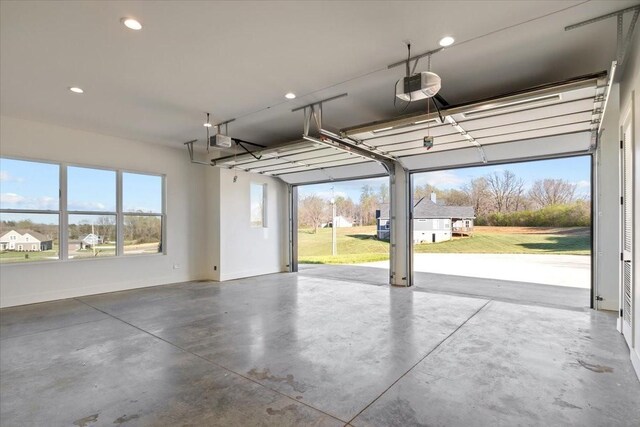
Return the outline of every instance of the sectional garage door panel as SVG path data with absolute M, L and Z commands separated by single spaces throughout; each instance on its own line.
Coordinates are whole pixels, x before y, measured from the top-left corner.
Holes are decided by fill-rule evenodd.
M 550 157 L 567 154 L 584 154 L 589 152 L 591 141 L 591 132 L 581 132 L 572 134 L 552 136 L 485 146 L 484 150 L 486 156 L 496 162 L 503 162 L 515 160 L 524 160 L 532 158 Z M 401 160 L 405 166 L 411 170 L 428 170 L 464 166 L 478 165 L 482 164 L 482 159 L 477 148 L 469 147 L 461 150 L 448 151 L 403 157 Z
M 314 143 L 307 141 L 301 141 L 272 147 L 268 147 L 262 150 L 257 150 L 253 153 L 255 157 L 247 153 L 216 160 L 218 166 L 273 176 L 333 167 L 338 166 L 370 162 L 365 158 L 318 143 Z
M 334 167 L 317 170 L 307 171 L 280 175 L 279 178 L 290 184 L 301 184 L 326 181 L 352 179 L 386 175 L 386 170 L 382 166 L 375 162 L 364 162 L 362 163 L 345 166 Z
M 343 130 L 349 136 L 399 158 L 410 168 L 452 167 L 457 165 L 474 164 L 483 159 L 477 146 L 481 146 L 487 162 L 501 162 L 508 158 L 521 159 L 579 153 L 589 153 L 595 145 L 595 136 L 602 113 L 608 84 L 606 73 L 599 73 L 563 82 L 467 105 L 446 107 L 441 112 L 403 117 L 386 122 L 374 123 Z M 538 142 L 550 137 L 569 135 L 556 141 L 559 145 L 550 145 Z M 433 148 L 424 148 L 423 140 L 425 136 L 433 137 Z M 448 151 L 454 151 L 453 155 L 444 154 Z M 427 159 L 434 156 L 433 162 Z
M 291 143 L 268 147 L 254 153 L 255 157 L 246 153 L 218 160 L 216 165 L 277 177 L 294 184 L 376 176 L 386 174 L 385 168 L 358 150 L 363 149 L 377 156 L 387 156 L 398 160 L 411 171 L 453 167 L 519 160 L 566 155 L 591 153 L 595 146 L 597 129 L 603 112 L 608 84 L 606 73 L 600 73 L 464 105 L 444 107 L 441 111 L 403 117 L 342 130 L 336 138 L 342 138 L 342 144 L 335 144 L 330 135 L 303 139 Z M 434 145 L 428 150 L 424 145 L 424 136 L 434 137 Z

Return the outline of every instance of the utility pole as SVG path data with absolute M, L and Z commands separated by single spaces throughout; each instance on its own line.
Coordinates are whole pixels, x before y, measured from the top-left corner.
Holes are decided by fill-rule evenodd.
M 336 230 L 337 226 L 336 221 L 336 208 L 335 199 L 333 198 L 331 199 L 332 209 L 332 255 L 335 256 L 337 255 L 337 241 Z
M 335 256 L 337 255 L 337 243 L 336 226 L 337 228 L 336 219 L 336 207 L 334 189 L 334 185 L 331 188 L 331 199 L 330 201 L 332 205 L 332 255 Z

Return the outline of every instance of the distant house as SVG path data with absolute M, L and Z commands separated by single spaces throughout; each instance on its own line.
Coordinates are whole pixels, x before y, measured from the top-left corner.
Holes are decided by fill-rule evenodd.
M 50 238 L 40 233 L 30 230 L 11 230 L 0 237 L 0 250 L 7 251 L 19 251 L 32 252 L 50 250 L 53 248 L 53 240 Z
M 438 204 L 434 192 L 430 199 L 423 196 L 414 206 L 413 235 L 414 243 L 433 243 L 451 240 L 454 234 L 471 236 L 473 232 L 475 213 L 473 207 L 465 206 L 447 206 Z M 377 223 L 377 234 L 379 239 L 389 239 L 390 234 L 389 225 L 389 205 L 384 203 L 376 213 Z
M 103 243 L 103 239 L 101 236 L 91 233 L 80 238 L 80 247 L 81 249 L 86 248 L 91 248 L 95 246 Z
M 335 221 L 337 229 L 338 228 L 349 227 L 353 227 L 353 222 L 350 220 L 343 216 L 336 216 Z

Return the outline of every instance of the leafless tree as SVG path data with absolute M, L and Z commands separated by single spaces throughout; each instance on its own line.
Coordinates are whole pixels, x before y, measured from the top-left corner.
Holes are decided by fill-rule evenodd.
M 351 198 L 346 198 L 342 196 L 338 196 L 335 198 L 336 210 L 336 215 L 351 219 L 352 221 L 356 215 L 356 211 L 357 207 Z
M 360 203 L 360 213 L 361 225 L 370 225 L 375 224 L 375 213 L 378 208 L 378 198 L 373 189 L 370 185 L 366 184 L 361 188 Z
M 299 206 L 299 215 L 301 223 L 314 228 L 314 233 L 316 233 L 319 226 L 324 222 L 326 222 L 327 216 L 327 202 L 323 199 L 315 195 L 311 195 L 301 199 Z
M 379 192 L 379 196 L 378 194 L 379 199 L 379 203 L 388 203 L 389 201 L 389 187 L 387 183 L 383 183 L 380 185 Z
M 506 170 L 501 173 L 497 172 L 493 172 L 485 177 L 487 184 L 488 193 L 491 197 L 494 206 L 494 210 L 499 213 L 506 212 L 512 212 L 521 208 L 521 204 L 524 193 L 524 183 L 522 179 L 517 177 L 513 172 Z
M 473 179 L 462 187 L 462 191 L 467 195 L 469 202 L 474 208 L 474 210 L 477 216 L 483 216 L 489 212 L 490 204 L 490 197 L 487 180 L 482 177 Z
M 575 199 L 576 184 L 571 183 L 565 180 L 559 179 L 544 179 L 535 182 L 529 191 L 529 196 L 534 203 L 539 207 L 543 207 L 551 205 L 563 204 L 573 202 Z
M 471 202 L 469 197 L 466 192 L 461 190 L 455 189 L 449 189 L 443 193 L 440 199 L 444 205 L 453 206 L 470 206 Z

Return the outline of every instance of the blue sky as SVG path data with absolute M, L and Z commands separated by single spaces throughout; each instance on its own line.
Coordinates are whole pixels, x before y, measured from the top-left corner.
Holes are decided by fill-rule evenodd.
M 0 158 L 0 204 L 3 209 L 22 209 L 55 210 L 59 209 L 59 165 Z M 68 166 L 67 170 L 68 192 L 68 209 L 82 211 L 116 211 L 116 175 L 115 171 Z M 162 180 L 160 176 L 123 173 L 123 206 L 125 211 L 162 212 Z M 2 218 L 9 219 L 6 213 Z
M 577 185 L 576 195 L 581 197 L 585 196 L 589 197 L 590 191 L 590 168 L 591 158 L 586 156 L 568 158 L 517 163 L 503 165 L 465 168 L 415 174 L 414 179 L 415 185 L 431 184 L 440 189 L 456 189 L 473 179 L 495 172 L 510 170 L 525 181 L 525 185 L 528 189 L 535 181 L 547 178 L 552 179 L 564 179 Z M 366 184 L 372 185 L 377 192 L 381 184 L 389 180 L 385 177 L 371 179 L 310 185 L 299 187 L 299 198 L 312 194 L 317 194 L 326 199 L 330 199 L 332 193 L 336 196 L 350 197 L 355 201 L 359 200 L 362 186 Z

